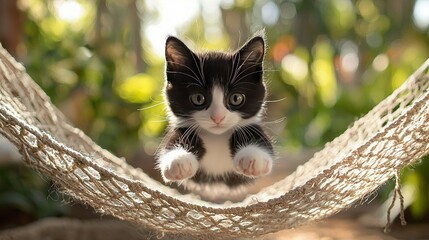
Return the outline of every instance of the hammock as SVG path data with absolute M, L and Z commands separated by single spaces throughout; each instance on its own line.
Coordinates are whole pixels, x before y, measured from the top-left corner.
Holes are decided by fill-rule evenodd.
M 429 152 L 429 76 L 428 71 L 429 59 L 405 83 L 366 115 L 358 120 L 341 135 L 328 144 L 303 165 L 299 166 L 294 173 L 238 203 L 215 204 L 203 201 L 195 197 L 181 194 L 152 179 L 139 169 L 133 168 L 123 160 L 102 149 L 92 141 L 81 131 L 71 126 L 60 111 L 54 107 L 47 96 L 26 73 L 24 67 L 13 59 L 5 50 L 0 47 L 0 133 L 17 147 L 26 163 L 49 177 L 69 195 L 91 206 L 99 212 L 132 222 L 138 226 L 160 232 L 185 234 L 203 238 L 254 237 L 284 229 L 293 228 L 332 215 L 358 201 L 363 201 L 384 183 L 395 175 L 398 179 L 400 169 L 415 162 Z

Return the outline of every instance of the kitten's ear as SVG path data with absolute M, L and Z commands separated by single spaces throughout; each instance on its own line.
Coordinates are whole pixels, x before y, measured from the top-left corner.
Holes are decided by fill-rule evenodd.
M 185 66 L 189 63 L 189 59 L 192 59 L 192 55 L 193 53 L 191 51 L 182 41 L 175 37 L 171 36 L 169 36 L 166 41 L 165 52 L 165 57 L 167 62 L 167 66 L 170 67 L 179 68 Z
M 239 54 L 240 60 L 243 61 L 253 63 L 262 63 L 263 59 L 264 59 L 265 49 L 265 35 L 264 31 L 262 31 L 252 38 L 246 43 L 243 46 L 236 54 Z

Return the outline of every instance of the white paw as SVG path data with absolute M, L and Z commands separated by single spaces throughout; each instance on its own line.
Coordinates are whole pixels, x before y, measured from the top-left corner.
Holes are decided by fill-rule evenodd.
M 191 153 L 190 153 L 183 149 L 175 149 L 167 152 L 160 156 L 158 161 L 159 167 L 161 171 L 162 176 L 165 182 L 173 181 L 177 181 L 184 180 L 193 176 L 194 176 L 198 169 L 199 164 L 195 156 Z
M 270 173 L 272 169 L 273 162 L 272 157 L 267 151 L 253 145 L 251 145 L 243 148 L 238 151 L 234 157 L 234 170 L 239 173 L 245 175 L 249 177 L 257 177 L 266 175 Z

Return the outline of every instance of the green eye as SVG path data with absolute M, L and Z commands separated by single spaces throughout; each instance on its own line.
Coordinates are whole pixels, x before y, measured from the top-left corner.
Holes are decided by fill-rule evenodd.
M 230 105 L 237 107 L 238 106 L 242 106 L 240 105 L 244 104 L 245 100 L 245 95 L 243 94 L 237 93 L 235 93 L 230 95 L 229 100 Z
M 191 103 L 195 105 L 196 106 L 202 106 L 205 102 L 205 98 L 203 94 L 199 93 L 195 94 L 192 94 L 190 97 L 190 99 Z

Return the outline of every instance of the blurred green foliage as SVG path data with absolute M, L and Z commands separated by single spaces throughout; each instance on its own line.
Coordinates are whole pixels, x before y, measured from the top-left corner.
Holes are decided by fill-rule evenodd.
M 27 0 L 21 7 L 25 14 L 24 42 L 21 47 L 28 72 L 78 128 L 82 129 L 101 146 L 119 155 L 129 157 L 143 144 L 151 145 L 158 140 L 166 125 L 162 93 L 164 71 L 162 48 L 166 32 L 175 33 L 196 49 L 234 49 L 255 31 L 266 28 L 268 48 L 265 64 L 267 69 L 266 75 L 270 88 L 270 100 L 285 99 L 268 104 L 274 116 L 286 116 L 286 127 L 278 134 L 279 144 L 291 151 L 320 147 L 340 134 L 357 118 L 367 112 L 406 80 L 429 56 L 428 25 L 417 25 L 416 1 L 324 0 L 229 0 L 189 2 L 181 1 L 124 1 L 102 0 L 93 1 L 73 0 L 61 1 Z M 425 190 L 420 192 L 425 197 L 418 197 L 413 207 L 415 213 L 420 214 L 428 209 L 428 168 L 421 165 L 407 175 L 406 180 Z M 72 21 L 65 15 L 61 15 L 61 5 L 64 1 L 78 3 L 83 14 Z M 167 25 L 161 25 L 163 17 L 167 19 Z M 180 6 L 192 4 L 184 11 Z
M 29 216 L 33 219 L 36 219 L 51 216 L 61 216 L 66 214 L 68 210 L 68 207 L 60 201 L 60 196 L 54 197 L 56 195 L 55 191 L 48 189 L 52 186 L 37 175 L 31 169 L 24 167 L 13 166 L 9 167 L 4 167 L 0 168 L 0 213 L 7 215 L 5 212 L 6 209 L 14 209 Z M 12 216 L 3 216 L 7 218 Z M 14 219 L 10 219 L 10 221 L 14 221 Z M 49 196 L 50 192 L 53 194 Z
M 429 210 L 429 156 L 425 156 L 420 163 L 416 166 L 410 166 L 403 170 L 402 177 L 402 184 L 406 184 L 412 187 L 414 194 L 414 201 L 410 209 L 413 216 L 418 220 L 423 219 L 427 219 Z

